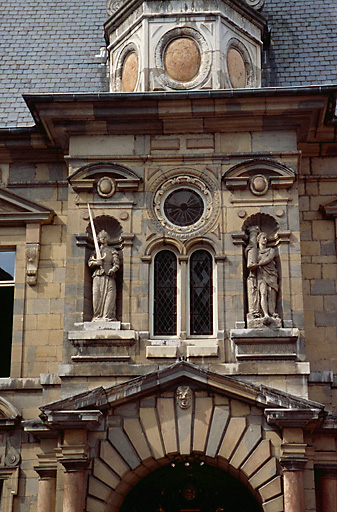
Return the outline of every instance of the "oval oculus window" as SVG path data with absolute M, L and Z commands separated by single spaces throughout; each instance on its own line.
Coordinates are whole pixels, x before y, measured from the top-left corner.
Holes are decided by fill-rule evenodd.
M 169 194 L 164 202 L 163 210 L 168 221 L 177 226 L 191 226 L 200 220 L 204 212 L 204 202 L 200 195 L 194 190 L 186 188 L 182 188 L 173 191 Z

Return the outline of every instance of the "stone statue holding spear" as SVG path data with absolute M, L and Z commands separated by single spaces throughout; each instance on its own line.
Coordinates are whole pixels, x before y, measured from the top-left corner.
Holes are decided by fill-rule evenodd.
M 104 230 L 100 231 L 97 235 L 89 205 L 88 209 L 92 231 L 94 241 L 95 251 L 89 258 L 88 262 L 88 266 L 95 269 L 93 273 L 93 316 L 92 321 L 116 321 L 116 284 L 115 275 L 118 270 L 120 265 L 118 252 L 108 246 L 109 234 Z

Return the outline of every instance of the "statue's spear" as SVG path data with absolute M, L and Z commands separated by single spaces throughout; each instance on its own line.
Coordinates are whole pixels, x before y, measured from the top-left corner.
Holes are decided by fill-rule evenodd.
M 89 215 L 92 232 L 94 243 L 96 254 L 96 259 L 102 259 L 102 258 L 98 242 L 95 228 L 89 204 L 87 204 L 88 208 Z

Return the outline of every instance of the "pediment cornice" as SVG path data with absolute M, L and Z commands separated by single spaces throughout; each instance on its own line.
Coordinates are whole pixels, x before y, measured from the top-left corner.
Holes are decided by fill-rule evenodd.
M 193 390 L 209 391 L 256 406 L 263 409 L 268 409 L 288 411 L 315 411 L 316 415 L 324 413 L 324 405 L 311 401 L 262 385 L 258 386 L 239 380 L 235 377 L 225 376 L 202 368 L 186 361 L 180 361 L 170 366 L 143 376 L 132 379 L 122 384 L 106 388 L 100 387 L 39 407 L 45 417 L 52 416 L 57 411 L 99 410 L 103 411 L 138 399 L 156 394 L 163 391 L 174 390 L 180 385 L 189 385 Z
M 34 223 L 43 224 L 50 223 L 55 214 L 52 210 L 41 206 L 36 203 L 26 199 L 13 193 L 7 189 L 0 188 L 0 225 L 25 225 L 29 223 Z

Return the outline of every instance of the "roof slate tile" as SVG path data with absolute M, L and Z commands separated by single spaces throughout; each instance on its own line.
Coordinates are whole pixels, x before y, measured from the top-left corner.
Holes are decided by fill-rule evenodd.
M 105 0 L 0 0 L 0 127 L 31 126 L 34 122 L 22 98 L 23 93 L 38 93 L 106 92 L 108 88 L 105 77 L 106 71 L 98 52 L 105 44 L 103 29 L 103 24 L 107 17 L 105 9 Z M 266 0 L 262 13 L 267 17 L 271 32 L 272 44 L 267 52 L 268 66 L 263 71 L 263 86 L 287 86 L 320 84 L 337 82 L 337 68 L 336 64 L 337 46 L 334 39 L 337 32 L 337 0 L 297 0 L 293 2 L 286 0 Z

